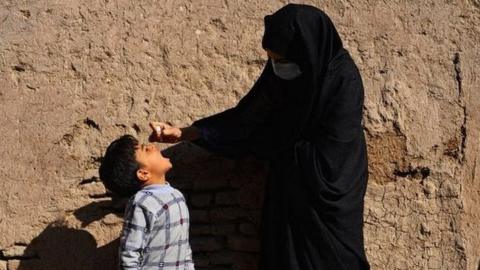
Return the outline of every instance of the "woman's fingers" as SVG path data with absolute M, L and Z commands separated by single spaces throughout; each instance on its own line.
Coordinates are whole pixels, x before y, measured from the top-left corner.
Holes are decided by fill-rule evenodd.
M 174 128 L 164 128 L 166 129 L 162 130 L 162 134 L 168 136 L 175 135 L 176 129 Z
M 180 133 L 181 133 L 179 129 L 168 124 L 163 122 L 150 122 L 149 125 L 150 126 L 152 130 L 152 134 L 150 135 L 149 140 L 151 140 L 159 142 L 177 142 L 180 138 Z
M 161 134 L 162 129 L 161 128 L 159 125 L 152 122 L 150 122 L 149 125 L 151 127 L 152 131 L 152 133 L 156 135 L 156 136 L 160 136 Z
M 149 124 L 152 129 L 154 130 L 158 129 L 156 128 L 158 127 L 162 129 L 166 128 L 171 127 L 171 126 L 165 123 L 161 122 L 150 122 Z
M 162 140 L 162 135 L 164 128 L 165 130 L 165 126 L 163 123 L 159 122 L 150 122 L 149 125 L 150 126 L 152 130 L 152 134 L 155 140 L 161 142 Z

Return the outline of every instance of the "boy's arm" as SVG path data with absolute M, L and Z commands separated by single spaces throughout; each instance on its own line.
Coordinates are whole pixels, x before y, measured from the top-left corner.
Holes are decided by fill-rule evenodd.
M 190 246 L 188 243 L 186 255 L 187 267 L 188 270 L 195 270 L 194 267 L 194 263 L 192 257 L 192 251 Z
M 132 204 L 126 214 L 124 225 L 120 239 L 119 256 L 119 265 L 120 269 L 140 269 L 143 258 L 143 250 L 145 246 L 145 242 L 150 232 L 149 228 L 152 223 L 151 219 L 153 216 L 149 211 L 140 205 L 136 204 Z

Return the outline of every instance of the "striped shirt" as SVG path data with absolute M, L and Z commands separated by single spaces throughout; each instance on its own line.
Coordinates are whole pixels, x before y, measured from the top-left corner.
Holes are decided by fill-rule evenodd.
M 189 212 L 183 195 L 178 189 L 172 188 L 168 182 L 165 184 L 156 184 L 147 186 L 140 190 L 129 200 L 125 212 L 125 219 L 120 239 L 119 256 L 119 269 L 134 269 L 151 270 L 155 269 L 170 270 L 194 270 L 194 266 L 192 258 L 192 253 L 189 242 Z

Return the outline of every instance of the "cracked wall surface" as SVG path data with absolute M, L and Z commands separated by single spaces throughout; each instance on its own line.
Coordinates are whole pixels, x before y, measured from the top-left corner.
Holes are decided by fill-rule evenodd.
M 249 90 L 265 63 L 266 55 L 262 49 L 263 17 L 281 7 L 286 1 L 132 0 L 2 0 L 0 5 L 0 131 L 2 135 L 0 175 L 0 269 L 115 269 L 124 202 L 109 196 L 98 179 L 97 170 L 103 151 L 110 141 L 126 132 L 145 139 L 149 134 L 148 120 L 164 120 L 176 125 L 188 125 L 194 120 L 231 107 Z M 480 138 L 480 86 L 478 67 L 480 63 L 480 2 L 476 0 L 452 1 L 384 1 L 347 0 L 343 1 L 302 1 L 321 8 L 329 14 L 362 73 L 365 86 L 364 126 L 367 137 L 370 175 L 365 207 L 365 240 L 368 257 L 373 269 L 480 269 L 480 170 L 478 165 Z M 161 145 L 175 164 L 169 176 L 170 182 L 185 194 L 191 213 L 191 240 L 197 269 L 255 269 L 258 256 L 258 230 L 266 167 L 254 159 L 230 160 L 213 155 L 192 144 Z

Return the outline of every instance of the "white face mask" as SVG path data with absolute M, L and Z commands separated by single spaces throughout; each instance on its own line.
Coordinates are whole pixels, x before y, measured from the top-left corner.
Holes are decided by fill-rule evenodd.
M 276 60 L 272 59 L 271 60 L 272 64 L 274 73 L 279 77 L 286 80 L 291 80 L 301 75 L 301 71 L 299 66 L 295 63 L 291 62 L 277 62 Z

